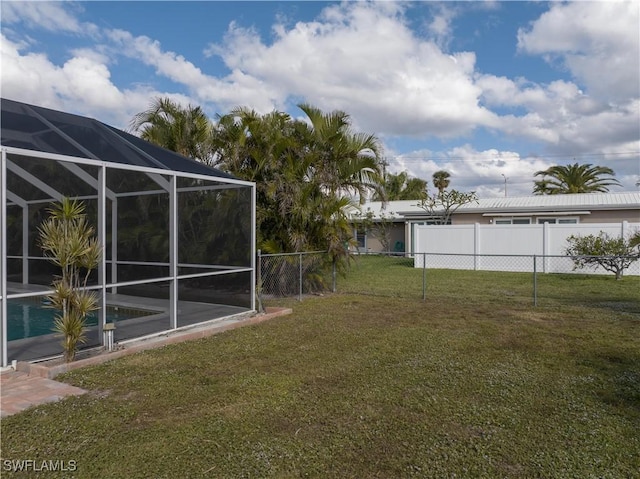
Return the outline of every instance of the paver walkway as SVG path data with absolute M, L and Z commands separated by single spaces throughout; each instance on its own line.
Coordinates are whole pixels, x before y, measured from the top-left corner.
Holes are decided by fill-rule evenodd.
M 86 393 L 83 389 L 53 380 L 35 376 L 31 376 L 26 373 L 17 371 L 10 370 L 0 373 L 0 388 L 1 392 L 0 409 L 0 417 L 5 417 L 21 411 L 33 406 L 55 401 L 71 395 L 80 395 Z

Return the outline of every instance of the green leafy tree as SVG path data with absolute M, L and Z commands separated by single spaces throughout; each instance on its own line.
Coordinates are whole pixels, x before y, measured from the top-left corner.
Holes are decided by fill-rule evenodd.
M 422 179 L 414 177 L 410 177 L 406 171 L 397 174 L 389 173 L 385 175 L 382 191 L 376 191 L 372 197 L 372 201 L 386 201 L 409 200 L 420 200 L 425 196 L 427 188 L 427 182 Z
M 434 187 L 438 190 L 440 196 L 442 196 L 445 190 L 449 187 L 450 183 L 450 173 L 444 170 L 441 170 L 436 172 L 432 175 L 432 179 Z
M 256 183 L 256 224 L 259 248 L 268 253 L 320 250 L 328 250 L 335 261 L 344 262 L 349 256 L 344 244 L 352 238 L 346 211 L 358 196 L 362 202 L 369 193 L 381 189 L 381 145 L 375 136 L 352 131 L 350 116 L 340 111 L 326 113 L 308 104 L 298 105 L 307 117 L 306 121 L 294 120 L 286 113 L 275 111 L 265 114 L 260 114 L 251 109 L 239 107 L 218 118 L 211 128 L 207 140 L 200 136 L 184 135 L 185 131 L 203 131 L 207 128 L 185 128 L 183 124 L 201 116 L 190 114 L 165 99 L 158 106 L 136 116 L 132 126 L 145 138 L 177 152 L 183 137 L 193 141 L 192 157 L 205 160 L 210 164 L 239 178 Z
M 210 144 L 212 127 L 211 121 L 200 107 L 188 105 L 184 107 L 168 98 L 154 98 L 148 109 L 135 115 L 130 124 L 130 130 L 139 134 L 141 138 L 190 158 L 208 163 L 212 161 Z
M 379 188 L 381 176 L 380 149 L 378 140 L 374 136 L 352 132 L 348 115 L 339 111 L 326 114 L 314 107 L 304 104 L 299 106 L 307 115 L 309 122 L 292 120 L 288 114 L 277 111 L 262 115 L 245 108 L 239 108 L 220 118 L 215 128 L 213 142 L 217 166 L 243 179 L 256 182 L 259 247 L 269 253 L 325 249 L 336 255 L 345 255 L 344 243 L 350 235 L 345 208 L 352 204 L 351 195 L 365 197 L 367 192 Z
M 63 200 L 49 209 L 49 218 L 43 222 L 39 228 L 40 245 L 44 255 L 47 259 L 61 268 L 61 275 L 53 281 L 54 292 L 49 298 L 53 306 L 60 311 L 54 321 L 54 330 L 63 335 L 62 343 L 66 361 L 72 361 L 75 357 L 78 345 L 86 341 L 85 328 L 87 315 L 98 308 L 97 294 L 85 289 L 92 270 L 96 268 L 101 258 L 102 250 L 94 234 L 95 230 L 87 221 L 84 204 L 64 197 Z
M 313 166 L 311 176 L 332 194 L 340 194 L 344 192 L 357 195 L 363 203 L 369 192 L 379 190 L 382 182 L 381 157 L 381 146 L 379 141 L 374 135 L 352 131 L 349 114 L 339 110 L 328 113 L 308 104 L 299 104 L 299 108 L 307 115 L 309 122 L 298 122 L 304 132 L 303 143 L 308 149 L 304 155 L 310 155 Z
M 557 165 L 541 171 L 536 172 L 534 176 L 542 178 L 534 183 L 533 193 L 537 195 L 569 194 L 578 193 L 608 192 L 610 186 L 620 186 L 620 184 L 616 179 L 610 178 L 616 174 L 610 167 L 594 166 L 590 164 L 581 164 L 576 163 L 564 166 Z
M 624 270 L 640 258 L 640 235 L 638 231 L 628 238 L 618 237 L 613 237 L 602 231 L 597 235 L 589 235 L 585 236 L 573 235 L 567 238 L 568 246 L 565 250 L 566 255 L 570 256 L 574 263 L 574 269 L 581 268 L 595 268 L 599 266 L 608 271 L 615 274 L 617 280 L 622 278 Z

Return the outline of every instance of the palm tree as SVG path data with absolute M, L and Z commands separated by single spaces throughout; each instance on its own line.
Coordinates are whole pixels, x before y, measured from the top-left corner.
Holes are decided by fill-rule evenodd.
M 421 178 L 409 177 L 407 171 L 403 171 L 397 174 L 389 173 L 386 175 L 383 187 L 384 191 L 375 193 L 372 198 L 373 201 L 385 201 L 408 200 L 419 200 L 423 198 L 426 192 L 427 186 L 427 182 Z
M 534 176 L 540 176 L 543 178 L 534 182 L 534 186 L 533 193 L 537 195 L 567 194 L 580 193 L 605 192 L 609 192 L 609 186 L 620 186 L 620 183 L 615 179 L 606 177 L 615 175 L 614 171 L 609 167 L 595 166 L 588 164 L 581 165 L 577 163 L 564 166 L 557 165 L 541 171 L 536 172 Z
M 200 107 L 191 106 L 183 107 L 170 99 L 158 97 L 154 99 L 148 109 L 135 115 L 130 124 L 130 131 L 138 134 L 145 140 L 176 152 L 184 156 L 207 163 L 211 163 L 211 149 L 210 144 L 212 124 L 208 117 Z
M 369 192 L 381 189 L 382 179 L 381 146 L 376 136 L 352 131 L 349 115 L 340 111 L 325 113 L 309 104 L 298 105 L 308 117 L 308 121 L 294 120 L 286 113 L 275 111 L 262 115 L 250 109 L 240 107 L 218 118 L 216 124 L 209 125 L 200 109 L 189 107 L 185 109 L 168 100 L 159 99 L 148 111 L 137 114 L 131 126 L 145 138 L 168 148 L 207 162 L 242 179 L 256 182 L 256 223 L 259 247 L 268 253 L 287 252 L 322 249 L 332 251 L 334 259 L 346 255 L 345 243 L 350 240 L 351 233 L 346 213 L 347 206 L 353 203 L 349 195 L 359 195 L 362 201 Z M 188 122 L 196 122 L 195 126 L 188 127 Z
M 450 182 L 450 173 L 444 170 L 439 170 L 434 173 L 432 177 L 434 187 L 438 189 L 439 193 L 441 197 L 445 189 L 449 186 Z
M 344 207 L 351 202 L 346 193 L 354 193 L 363 198 L 368 191 L 380 188 L 381 164 L 379 141 L 374 136 L 351 132 L 349 116 L 339 111 L 326 114 L 311 105 L 299 105 L 307 115 L 310 122 L 292 120 L 288 114 L 276 111 L 263 115 L 245 108 L 238 108 L 220 118 L 214 129 L 213 141 L 216 166 L 241 178 L 256 182 L 258 245 L 268 253 L 301 251 L 307 249 L 324 249 L 344 253 L 344 243 L 349 237 Z
M 323 185 L 334 195 L 342 191 L 357 194 L 363 203 L 368 192 L 380 190 L 382 182 L 381 146 L 379 141 L 374 135 L 352 132 L 350 125 L 350 117 L 345 112 L 339 111 L 324 113 L 319 109 L 308 104 L 297 105 L 308 117 L 310 124 L 306 130 L 305 142 L 310 149 L 308 153 L 315 156 L 315 174 Z M 300 126 L 307 126 L 305 122 Z

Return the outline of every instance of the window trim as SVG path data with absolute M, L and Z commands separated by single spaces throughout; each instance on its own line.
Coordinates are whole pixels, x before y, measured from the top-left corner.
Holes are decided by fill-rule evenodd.
M 513 217 L 498 217 L 493 220 L 493 224 L 498 225 L 528 225 L 532 224 L 532 217 L 525 217 L 515 216 Z M 514 223 L 514 220 L 521 221 L 528 220 L 528 223 L 521 222 L 517 223 Z
M 542 224 L 546 223 L 551 224 L 579 224 L 580 220 L 578 216 L 541 216 L 536 218 L 536 224 Z M 553 219 L 553 222 L 549 221 Z

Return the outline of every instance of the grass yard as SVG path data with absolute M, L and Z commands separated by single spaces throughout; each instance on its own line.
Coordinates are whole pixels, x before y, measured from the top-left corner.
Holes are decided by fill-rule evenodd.
M 536 273 L 534 281 L 534 273 L 511 273 L 484 271 L 429 269 L 414 268 L 413 258 L 370 255 L 357 257 L 351 268 L 350 274 L 338 281 L 337 290 L 342 293 L 352 293 L 370 295 L 422 299 L 424 294 L 429 301 L 446 299 L 447 302 L 465 303 L 470 300 L 490 302 L 497 301 L 514 305 L 530 306 L 534 302 L 534 286 L 538 305 L 551 307 L 586 306 L 623 313 L 640 314 L 640 276 L 628 276 L 617 282 L 613 275 L 600 275 L 573 273 L 559 274 Z M 506 258 L 505 265 L 522 265 L 531 258 Z
M 421 301 L 422 273 L 407 266 L 361 261 L 339 285 L 341 293 L 291 302 L 295 314 L 198 341 L 168 346 L 65 375 L 62 380 L 90 390 L 89 394 L 38 407 L 2 420 L 2 459 L 75 460 L 78 478 L 260 478 L 325 477 L 348 478 L 635 478 L 640 470 L 640 284 L 636 278 L 547 277 L 545 282 L 555 282 L 538 308 L 533 308 L 527 275 L 515 274 L 430 271 L 427 302 Z M 68 477 L 48 472 L 41 477 Z M 418 297 L 412 296 L 418 278 Z M 2 477 L 15 477 L 3 470 Z

